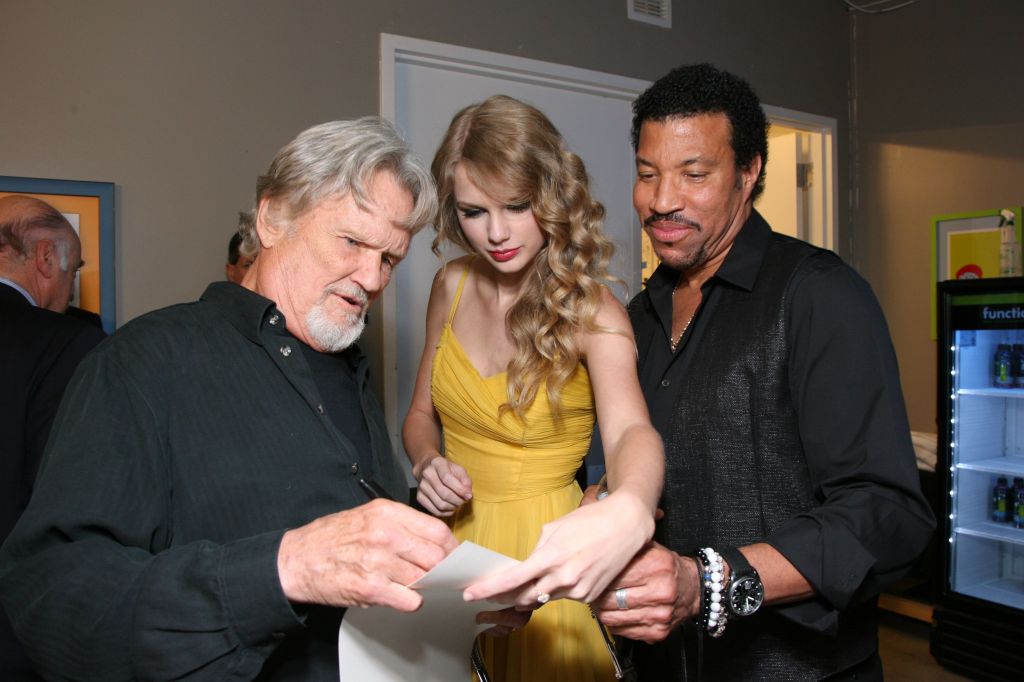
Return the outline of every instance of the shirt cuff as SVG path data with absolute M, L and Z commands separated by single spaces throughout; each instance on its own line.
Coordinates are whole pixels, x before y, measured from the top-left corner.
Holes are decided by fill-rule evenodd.
M 280 543 L 285 531 L 281 530 L 252 537 L 225 545 L 221 564 L 220 573 L 228 614 L 241 642 L 249 646 L 264 643 L 269 639 L 282 637 L 284 633 L 295 630 L 303 626 L 304 619 L 298 615 L 284 594 L 278 574 L 277 560 Z
M 842 523 L 823 524 L 823 520 L 797 516 L 785 524 L 765 541 L 778 551 L 804 576 L 827 607 L 840 610 L 848 607 L 867 580 L 876 563 L 876 558 L 864 548 L 858 538 Z

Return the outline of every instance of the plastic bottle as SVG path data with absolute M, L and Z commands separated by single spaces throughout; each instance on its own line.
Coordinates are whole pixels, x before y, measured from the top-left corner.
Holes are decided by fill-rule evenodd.
M 1012 365 L 1012 356 L 1011 345 L 1007 343 L 1000 343 L 997 347 L 994 357 L 993 372 L 993 381 L 995 387 L 1004 388 L 1013 388 Z
M 1024 388 L 1024 344 L 1019 344 L 1015 343 L 1012 347 L 1011 357 L 1013 382 L 1015 387 L 1020 388 Z
M 1012 511 L 1012 522 L 1015 528 L 1024 528 L 1024 478 L 1015 476 L 1012 491 L 1012 498 L 1013 502 L 1010 508 Z
M 993 497 L 992 520 L 996 522 L 1006 522 L 1008 519 L 1008 499 L 1009 493 L 1006 476 L 999 476 L 993 491 Z

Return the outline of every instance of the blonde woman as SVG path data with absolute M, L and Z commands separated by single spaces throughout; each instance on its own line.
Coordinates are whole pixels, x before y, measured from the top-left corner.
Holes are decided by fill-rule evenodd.
M 430 513 L 449 518 L 455 536 L 526 561 L 465 591 L 467 599 L 497 598 L 526 609 L 542 605 L 522 632 L 483 642 L 484 657 L 494 682 L 538 680 L 581 681 L 612 679 L 612 664 L 586 603 L 595 599 L 651 536 L 663 472 L 663 446 L 649 419 L 636 374 L 634 341 L 626 312 L 607 287 L 607 266 L 614 247 L 601 231 L 604 208 L 591 197 L 584 165 L 541 111 L 508 97 L 498 95 L 457 113 L 434 159 L 431 169 L 439 188 L 440 208 L 434 250 L 449 242 L 468 254 L 444 265 L 435 277 L 428 307 L 426 341 L 410 411 L 403 426 L 403 440 L 419 484 L 418 500 Z M 599 502 L 580 507 L 581 492 L 574 479 L 588 446 L 596 416 L 604 444 L 611 494 Z

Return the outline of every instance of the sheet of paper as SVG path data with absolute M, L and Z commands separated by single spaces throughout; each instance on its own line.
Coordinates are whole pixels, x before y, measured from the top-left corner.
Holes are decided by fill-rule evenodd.
M 462 598 L 463 589 L 478 579 L 514 564 L 516 560 L 469 542 L 463 542 L 459 547 L 412 586 L 423 594 L 424 603 L 416 613 L 405 613 L 382 607 L 347 610 L 339 631 L 339 662 L 341 682 L 445 682 L 470 680 L 471 672 L 469 659 L 474 637 L 488 627 L 475 624 L 475 615 L 481 611 L 503 609 L 504 605 L 488 602 L 465 603 Z

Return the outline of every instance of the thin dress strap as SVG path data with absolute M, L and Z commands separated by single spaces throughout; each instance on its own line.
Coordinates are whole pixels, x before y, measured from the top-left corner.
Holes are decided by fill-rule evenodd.
M 446 325 L 451 326 L 458 306 L 460 301 L 464 286 L 470 270 L 471 261 L 466 263 L 466 265 L 460 279 L 458 285 L 449 313 Z

